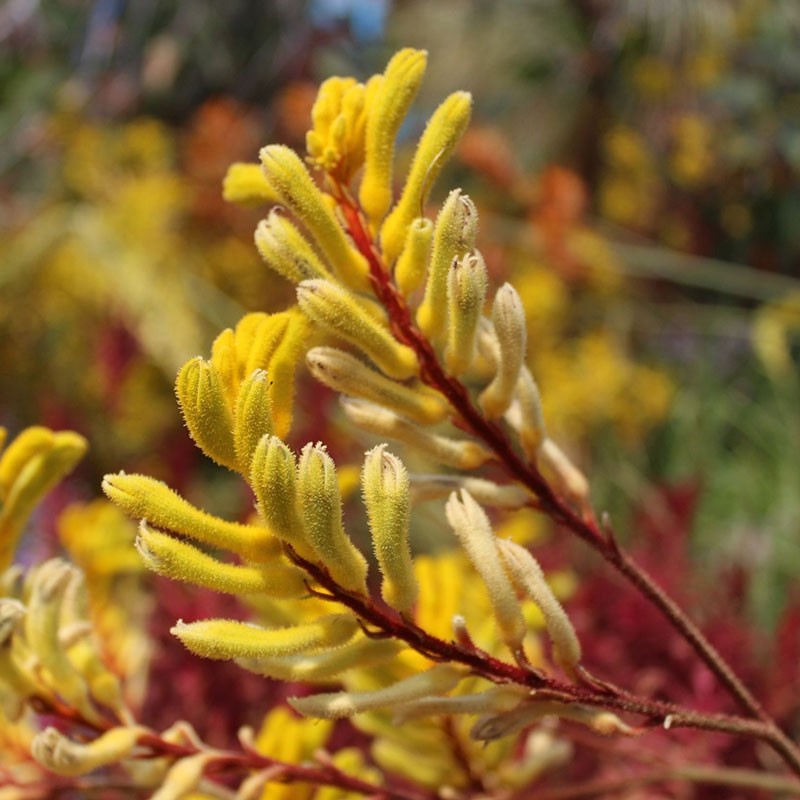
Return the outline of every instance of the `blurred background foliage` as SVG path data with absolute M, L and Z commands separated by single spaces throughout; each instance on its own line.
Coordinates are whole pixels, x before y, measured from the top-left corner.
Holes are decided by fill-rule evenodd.
M 792 0 L 709 0 L 701 4 L 632 0 L 445 0 L 171 1 L 9 0 L 0 9 L 0 221 L 4 244 L 0 270 L 0 422 L 14 431 L 35 422 L 81 430 L 94 444 L 81 478 L 62 501 L 95 495 L 99 474 L 122 467 L 147 471 L 203 497 L 206 506 L 237 514 L 247 506 L 239 488 L 197 460 L 180 424 L 171 389 L 175 369 L 247 310 L 280 308 L 291 300 L 291 288 L 263 268 L 250 242 L 260 212 L 224 205 L 219 184 L 230 161 L 253 161 L 261 144 L 278 140 L 302 147 L 316 84 L 331 73 L 369 75 L 401 44 L 430 49 L 429 74 L 403 141 L 410 145 L 434 104 L 448 91 L 468 87 L 475 98 L 474 123 L 439 191 L 459 183 L 476 199 L 481 215 L 481 247 L 496 278 L 514 280 L 528 305 L 532 347 L 529 359 L 542 386 L 550 427 L 591 473 L 597 507 L 608 509 L 622 529 L 676 486 L 698 497 L 690 518 L 666 518 L 679 542 L 688 536 L 707 588 L 722 570 L 746 572 L 748 605 L 759 625 L 772 626 L 800 569 L 797 522 L 800 515 L 800 382 L 798 372 L 800 225 L 800 7 Z M 338 454 L 356 456 L 359 447 L 334 423 L 325 431 L 316 412 L 300 418 L 298 440 L 326 438 Z

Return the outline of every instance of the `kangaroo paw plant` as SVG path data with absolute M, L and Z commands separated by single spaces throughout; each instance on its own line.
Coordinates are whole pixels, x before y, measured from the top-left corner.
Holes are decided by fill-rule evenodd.
M 239 748 L 212 749 L 184 722 L 159 732 L 138 721 L 125 701 L 125 691 L 93 643 L 80 571 L 60 560 L 6 572 L 0 609 L 0 686 L 7 711 L 26 725 L 6 726 L 14 745 L 34 758 L 9 774 L 0 798 L 28 798 L 41 783 L 40 766 L 56 774 L 63 791 L 88 791 L 90 786 L 125 786 L 156 798 L 269 798 L 291 783 L 289 797 L 486 798 L 594 796 L 588 787 L 555 786 L 546 776 L 570 758 L 574 742 L 600 735 L 643 743 L 659 729 L 693 728 L 761 743 L 765 770 L 696 765 L 686 780 L 714 767 L 719 783 L 800 795 L 800 753 L 693 622 L 621 547 L 607 519 L 594 514 L 587 477 L 548 434 L 536 381 L 526 363 L 527 340 L 524 304 L 512 285 L 493 286 L 477 244 L 478 214 L 473 200 L 455 188 L 433 217 L 425 214 L 430 192 L 470 121 L 471 97 L 463 91 L 447 96 L 427 123 L 403 179 L 395 173 L 395 141 L 425 72 L 426 53 L 405 48 L 365 84 L 339 76 L 323 82 L 314 105 L 305 158 L 283 145 L 265 146 L 258 165 L 234 164 L 225 181 L 226 197 L 273 206 L 255 231 L 255 245 L 267 264 L 296 286 L 297 306 L 277 313 L 251 313 L 216 338 L 208 358 L 194 357 L 177 374 L 176 395 L 189 432 L 204 455 L 240 476 L 253 493 L 254 513 L 243 523 L 214 517 L 147 475 L 117 473 L 102 482 L 107 497 L 139 524 L 135 545 L 146 567 L 163 576 L 242 599 L 249 619 L 172 620 L 172 634 L 198 658 L 235 661 L 240 668 L 289 685 L 287 707 L 266 708 L 263 730 L 241 729 Z M 532 511 L 552 520 L 560 535 L 577 537 L 661 613 L 738 705 L 738 713 L 713 713 L 649 696 L 594 674 L 558 591 L 530 549 L 494 531 L 511 515 Z M 360 466 L 361 513 L 343 515 L 344 476 L 321 441 L 289 446 L 298 368 L 339 394 L 343 419 L 375 440 Z M 79 446 L 70 435 L 28 430 L 7 449 L 0 465 L 0 558 L 7 567 L 21 522 L 36 498 L 70 465 Z M 449 549 L 420 555 L 409 539 L 433 519 L 412 520 L 420 502 L 438 500 L 451 533 Z M 343 728 L 356 726 L 358 746 L 336 744 Z M 365 519 L 371 545 L 360 541 Z M 418 475 L 403 463 L 425 466 Z

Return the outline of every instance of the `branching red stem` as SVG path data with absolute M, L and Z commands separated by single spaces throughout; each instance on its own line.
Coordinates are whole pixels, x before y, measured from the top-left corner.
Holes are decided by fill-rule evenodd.
M 386 310 L 396 339 L 414 350 L 419 360 L 421 381 L 445 395 L 457 417 L 456 422 L 490 448 L 500 466 L 511 479 L 523 485 L 535 496 L 542 511 L 594 549 L 660 610 L 748 714 L 758 719 L 758 724 L 739 719 L 749 729 L 735 731 L 768 741 L 796 774 L 800 775 L 800 752 L 794 743 L 788 738 L 701 631 L 683 611 L 627 553 L 619 547 L 611 531 L 602 529 L 594 518 L 585 518 L 576 513 L 551 487 L 534 464 L 521 459 L 502 428 L 482 415 L 463 384 L 444 370 L 432 345 L 415 325 L 405 299 L 395 286 L 390 273 L 369 234 L 358 206 L 342 186 L 334 186 L 334 192 L 351 238 L 369 264 L 371 282 L 376 295 Z M 621 708 L 612 704 L 607 696 L 606 706 Z M 527 677 L 523 684 L 531 685 L 531 678 Z M 518 669 L 505 664 L 504 668 Z

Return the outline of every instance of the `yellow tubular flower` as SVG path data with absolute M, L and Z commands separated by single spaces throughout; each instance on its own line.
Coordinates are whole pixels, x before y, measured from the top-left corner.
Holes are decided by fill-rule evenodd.
M 70 431 L 56 432 L 36 427 L 22 432 L 8 447 L 0 460 L 0 573 L 10 565 L 18 542 L 28 518 L 39 500 L 74 467 L 86 452 L 88 445 L 84 437 Z
M 415 425 L 392 411 L 369 402 L 352 398 L 341 398 L 341 404 L 348 418 L 361 428 L 382 437 L 387 437 L 404 443 L 441 464 L 460 469 L 468 470 L 477 468 L 492 458 L 492 453 L 478 443 L 471 440 L 456 440 L 434 434 Z
M 311 320 L 362 350 L 386 375 L 401 380 L 414 376 L 419 371 L 416 355 L 412 349 L 396 341 L 387 327 L 380 324 L 363 307 L 347 289 L 329 281 L 312 280 L 303 282 L 297 287 L 298 304 Z
M 374 550 L 382 576 L 381 593 L 387 604 L 407 616 L 411 615 L 419 590 L 414 571 L 409 541 L 410 493 L 408 475 L 404 465 L 397 457 L 386 451 L 386 445 L 380 445 L 367 453 L 362 470 L 362 485 L 364 501 L 367 511 Z
M 89 721 L 98 722 L 102 719 L 89 699 L 87 682 L 70 660 L 61 643 L 59 637 L 64 596 L 68 585 L 77 569 L 60 559 L 51 559 L 40 566 L 34 574 L 28 610 L 25 620 L 25 635 L 31 649 L 52 680 L 54 689 L 69 703 L 75 706 Z
M 416 149 L 409 172 L 399 200 L 382 225 L 380 236 L 383 253 L 387 263 L 392 265 L 401 251 L 406 237 L 407 228 L 418 215 L 427 198 L 429 191 L 468 125 L 471 111 L 471 95 L 466 92 L 457 92 L 450 95 L 436 110 L 430 119 Z
M 275 531 L 277 536 L 292 547 L 305 559 L 315 561 L 316 555 L 306 536 L 304 525 L 299 513 L 297 503 L 297 464 L 295 456 L 285 443 L 275 436 L 265 436 L 258 443 L 251 464 L 250 484 L 256 496 L 260 516 L 271 530 Z
M 231 414 L 234 413 L 238 390 L 241 379 L 237 354 L 236 339 L 234 331 L 229 328 L 223 330 L 212 343 L 211 354 L 209 361 L 217 373 L 222 384 L 225 400 Z
M 582 657 L 581 646 L 573 626 L 566 613 L 550 587 L 539 564 L 529 551 L 510 540 L 498 539 L 498 544 L 505 566 L 513 581 L 534 601 L 541 611 L 550 637 L 553 643 L 554 655 L 558 664 L 574 678 Z
M 144 519 L 156 526 L 188 537 L 196 541 L 255 560 L 262 560 L 280 553 L 279 541 L 268 528 L 240 524 L 223 520 L 196 508 L 162 482 L 147 476 L 120 474 L 105 475 L 102 485 L 103 490 L 110 500 L 135 519 Z
M 310 162 L 340 183 L 346 185 L 363 162 L 366 119 L 366 96 L 371 93 L 369 86 L 358 83 L 353 78 L 331 77 L 321 84 L 311 113 L 313 128 L 307 133 L 306 146 Z M 375 76 L 372 83 L 381 76 Z
M 74 776 L 84 775 L 103 766 L 120 761 L 131 755 L 140 737 L 151 732 L 142 726 L 115 727 L 86 743 L 72 741 L 54 727 L 47 727 L 36 736 L 31 745 L 31 753 L 34 759 L 49 770 L 59 775 Z
M 404 703 L 426 697 L 444 694 L 455 688 L 465 676 L 463 668 L 449 664 L 438 664 L 427 671 L 413 675 L 381 689 L 363 692 L 341 692 L 320 694 L 301 698 L 289 698 L 288 702 L 295 710 L 307 716 L 325 719 L 338 719 L 351 717 L 358 713 L 383 708 L 402 708 Z
M 480 253 L 476 252 L 454 262 L 450 270 L 448 283 L 447 346 L 445 353 L 445 363 L 449 371 L 455 375 L 460 375 L 466 371 L 472 363 L 478 326 L 486 296 L 488 279 L 485 263 Z
M 336 649 L 279 658 L 241 659 L 237 661 L 239 665 L 257 674 L 285 681 L 316 681 L 327 682 L 347 671 L 356 668 L 361 669 L 393 660 L 404 647 L 403 643 L 392 639 L 371 639 L 363 636 L 357 637 Z
M 409 225 L 404 246 L 395 266 L 395 279 L 401 293 L 407 297 L 424 283 L 427 272 L 433 238 L 433 222 L 423 217 L 418 217 Z
M 446 316 L 442 312 L 447 306 L 447 298 L 449 275 L 454 260 L 462 258 L 474 248 L 477 235 L 477 210 L 471 199 L 457 189 L 450 192 L 437 217 L 433 233 L 432 248 L 430 263 L 423 301 L 417 311 L 417 323 L 426 335 L 433 340 L 438 339 L 446 328 Z
M 520 372 L 515 392 L 514 402 L 506 414 L 506 419 L 518 433 L 523 451 L 530 461 L 535 460 L 546 434 L 543 410 L 538 386 L 528 367 L 523 366 Z
M 259 165 L 246 163 L 234 163 L 228 169 L 223 182 L 223 196 L 226 201 L 251 204 L 270 203 L 279 203 L 279 197 L 270 186 Z
M 486 514 L 467 491 L 463 489 L 458 493 L 451 494 L 445 509 L 448 522 L 464 548 L 471 562 L 487 586 L 493 609 L 504 642 L 515 655 L 522 652 L 526 626 L 514 589 L 503 567 L 496 538 Z
M 233 436 L 233 423 L 222 379 L 213 365 L 200 357 L 196 357 L 185 364 L 179 372 L 176 381 L 176 393 L 183 416 L 191 436 L 199 448 L 212 460 L 235 471 L 238 467 Z
M 334 462 L 321 444 L 313 445 L 309 444 L 302 449 L 298 470 L 298 501 L 308 541 L 312 544 L 320 562 L 327 568 L 332 578 L 347 590 L 362 594 L 368 594 L 366 584 L 367 562 L 349 538 L 343 528 L 341 503 Z
M 280 196 L 283 203 L 301 220 L 338 276 L 350 287 L 360 290 L 369 289 L 368 267 L 364 258 L 352 246 L 330 207 L 325 202 L 323 196 L 297 154 L 288 147 L 280 145 L 269 145 L 261 150 L 260 156 L 265 175 L 269 183 Z
M 481 393 L 479 401 L 485 415 L 492 419 L 502 416 L 511 404 L 524 361 L 527 342 L 527 333 L 524 307 L 518 293 L 510 284 L 506 283 L 498 290 L 493 304 L 492 319 L 497 338 L 499 357 L 494 378 L 487 388 Z
M 294 283 L 313 278 L 328 278 L 332 277 L 329 271 L 319 258 L 310 244 L 299 230 L 278 210 L 273 209 L 266 218 L 257 225 L 255 233 L 255 244 L 264 261 L 279 274 Z
M 441 395 L 422 384 L 407 386 L 387 378 L 347 353 L 332 347 L 315 347 L 307 353 L 306 361 L 313 375 L 324 384 L 341 393 L 367 400 L 390 409 L 422 425 L 435 424 L 444 420 L 449 413 L 449 405 Z
M 256 566 L 252 565 L 243 566 L 219 560 L 191 545 L 148 527 L 143 520 L 135 545 L 147 567 L 161 575 L 223 593 L 248 595 L 259 593 L 278 598 L 297 598 L 307 594 L 305 573 L 290 564 L 274 559 L 263 565 Z
M 272 408 L 274 433 L 283 438 L 289 434 L 293 419 L 296 369 L 310 343 L 313 327 L 301 309 L 294 308 L 287 312 L 288 322 L 285 334 L 280 341 L 269 363 L 268 370 L 270 381 L 269 389 Z
M 252 456 L 260 439 L 264 436 L 272 433 L 272 405 L 269 393 L 269 383 L 266 370 L 256 370 L 240 385 L 234 418 L 234 444 L 239 470 L 245 476 L 249 475 Z
M 359 193 L 360 203 L 375 230 L 392 204 L 392 178 L 395 140 L 400 127 L 419 88 L 426 68 L 427 52 L 406 48 L 396 53 L 388 63 L 379 87 L 367 110 L 364 172 Z
M 207 767 L 218 756 L 213 753 L 201 752 L 194 755 L 180 758 L 169 768 L 159 788 L 150 796 L 150 800 L 189 800 L 193 797 L 204 797 L 194 793 L 198 788 Z
M 213 619 L 190 623 L 179 622 L 170 630 L 189 650 L 203 657 L 221 660 L 283 656 L 330 647 L 336 647 L 343 644 L 353 636 L 358 629 L 357 619 L 347 614 L 331 614 L 313 622 L 280 629 L 267 629 L 248 623 L 231 620 Z

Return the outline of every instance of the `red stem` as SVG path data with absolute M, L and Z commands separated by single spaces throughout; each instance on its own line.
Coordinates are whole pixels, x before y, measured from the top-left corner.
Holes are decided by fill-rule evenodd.
M 697 654 L 744 709 L 763 723 L 762 727 L 769 731 L 768 741 L 782 756 L 796 774 L 800 775 L 800 753 L 701 631 L 680 608 L 631 557 L 619 547 L 610 530 L 600 530 L 595 519 L 582 518 L 555 493 L 534 464 L 522 460 L 500 426 L 484 417 L 473 402 L 465 385 L 444 370 L 432 345 L 413 322 L 409 307 L 393 282 L 391 276 L 367 231 L 359 208 L 343 187 L 336 186 L 334 193 L 343 214 L 349 234 L 369 265 L 371 282 L 376 295 L 387 311 L 393 332 L 397 339 L 414 350 L 419 360 L 421 380 L 445 396 L 458 416 L 460 426 L 484 442 L 493 452 L 498 463 L 510 478 L 524 486 L 537 498 L 542 511 L 588 544 L 655 605 L 690 644 Z

